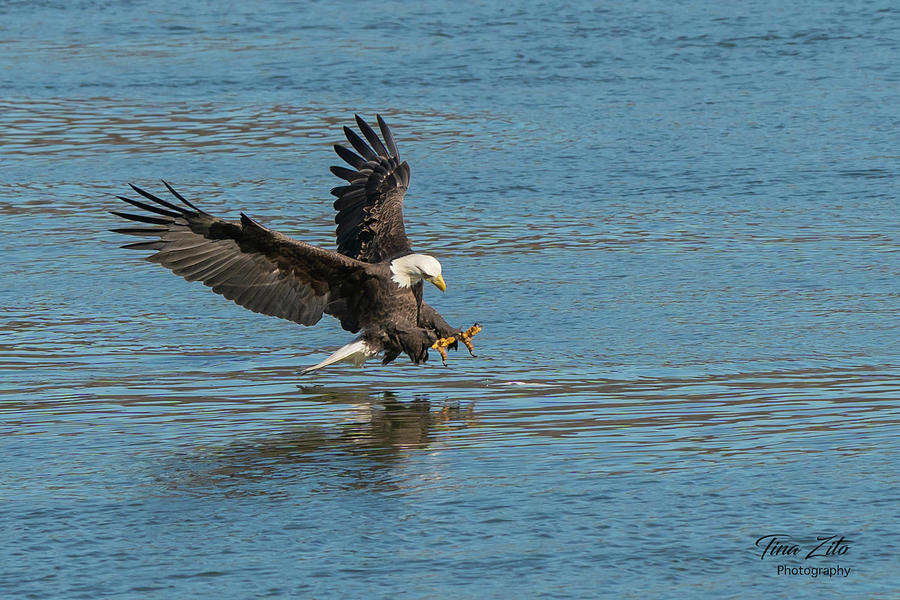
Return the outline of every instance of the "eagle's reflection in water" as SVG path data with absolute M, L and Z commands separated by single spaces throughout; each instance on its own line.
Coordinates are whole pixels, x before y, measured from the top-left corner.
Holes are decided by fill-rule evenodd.
M 292 485 L 312 484 L 317 491 L 340 489 L 379 488 L 388 491 L 402 489 L 405 485 L 396 470 L 402 470 L 408 456 L 425 451 L 436 442 L 443 444 L 447 438 L 477 423 L 474 405 L 451 402 L 432 403 L 427 396 L 421 394 L 403 402 L 394 392 L 371 394 L 315 389 L 304 390 L 320 402 L 345 404 L 351 407 L 343 421 L 317 424 L 286 425 L 276 433 L 242 439 L 225 445 L 199 448 L 194 452 L 181 455 L 166 467 L 165 486 L 168 490 L 200 495 L 223 494 L 230 497 L 254 495 L 286 495 Z

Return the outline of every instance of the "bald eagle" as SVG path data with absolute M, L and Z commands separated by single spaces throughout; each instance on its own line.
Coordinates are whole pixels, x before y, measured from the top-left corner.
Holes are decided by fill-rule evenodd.
M 162 182 L 174 199 L 166 200 L 131 184 L 144 201 L 118 196 L 121 200 L 145 212 L 138 214 L 110 211 L 115 215 L 142 225 L 111 230 L 118 233 L 148 237 L 152 240 L 128 244 L 122 248 L 156 251 L 145 259 L 160 264 L 189 281 L 200 281 L 215 292 L 252 311 L 312 326 L 326 313 L 338 319 L 343 329 L 360 336 L 304 373 L 344 360 L 359 363 L 383 353 L 382 364 L 388 364 L 404 352 L 417 365 L 427 361 L 429 348 L 437 350 L 446 366 L 446 351 L 462 341 L 474 357 L 471 339 L 481 328 L 476 324 L 464 331 L 449 325 L 423 298 L 425 281 L 445 292 L 446 286 L 439 261 L 430 255 L 414 253 L 404 228 L 402 204 L 410 177 L 409 164 L 401 160 L 391 131 L 380 115 L 376 117 L 382 138 L 358 114 L 355 119 L 363 138 L 347 126 L 343 131 L 352 149 L 336 144 L 333 150 L 351 167 L 333 166 L 330 171 L 346 182 L 330 191 L 335 196 L 337 252 L 288 238 L 241 213 L 240 221 L 228 221 L 209 214 L 188 201 L 167 182 Z

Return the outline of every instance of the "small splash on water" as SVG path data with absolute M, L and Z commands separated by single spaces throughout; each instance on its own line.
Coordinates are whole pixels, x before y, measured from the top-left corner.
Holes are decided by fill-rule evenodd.
M 527 387 L 544 388 L 548 388 L 557 387 L 553 384 L 549 383 L 532 382 L 524 381 L 508 381 L 506 382 L 501 382 L 495 385 L 504 386 L 518 386 Z

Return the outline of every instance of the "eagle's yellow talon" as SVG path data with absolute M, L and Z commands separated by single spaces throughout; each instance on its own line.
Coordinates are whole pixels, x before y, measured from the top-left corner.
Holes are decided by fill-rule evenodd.
M 441 356 L 443 365 L 447 367 L 447 353 L 446 348 L 453 344 L 460 339 L 466 346 L 472 356 L 475 357 L 474 351 L 474 347 L 471 340 L 472 337 L 482 330 L 482 327 L 477 323 L 464 332 L 461 332 L 456 335 L 438 339 L 431 347 L 439 352 Z
M 475 357 L 474 350 L 474 346 L 471 340 L 472 337 L 482 330 L 482 327 L 477 323 L 471 327 L 464 332 L 461 332 L 459 335 L 460 340 L 464 343 L 470 353 L 471 356 Z
M 444 366 L 447 366 L 447 353 L 446 348 L 452 344 L 456 341 L 456 336 L 452 336 L 448 337 L 439 339 L 433 344 L 431 348 L 438 351 L 442 358 L 442 362 Z

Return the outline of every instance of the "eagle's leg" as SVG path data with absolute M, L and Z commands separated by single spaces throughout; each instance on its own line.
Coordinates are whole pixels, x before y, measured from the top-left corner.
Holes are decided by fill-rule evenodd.
M 470 353 L 471 356 L 475 357 L 474 350 L 474 346 L 471 340 L 476 334 L 482 330 L 482 328 L 479 323 L 475 323 L 475 324 L 464 332 L 461 332 L 458 337 L 465 345 Z

